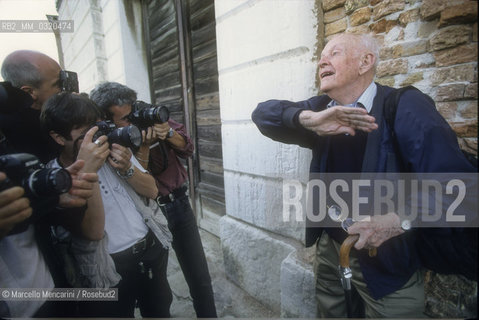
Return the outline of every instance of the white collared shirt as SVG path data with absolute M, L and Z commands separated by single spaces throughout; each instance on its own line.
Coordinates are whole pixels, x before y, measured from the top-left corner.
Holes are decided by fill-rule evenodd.
M 113 168 L 105 163 L 98 171 L 101 194 L 103 202 L 105 215 L 105 229 L 109 236 L 108 249 L 110 254 L 119 252 L 130 247 L 147 235 L 148 229 L 141 215 L 137 210 L 134 203 L 123 186 L 121 179 Z M 133 155 L 130 160 L 135 166 L 135 170 L 145 171 Z
M 377 86 L 374 81 L 368 86 L 368 87 L 361 95 L 358 100 L 348 106 L 356 107 L 357 103 L 361 103 L 370 114 L 370 112 L 373 106 L 373 102 L 375 97 L 377 93 Z M 333 106 L 340 105 L 339 103 L 334 100 L 333 100 L 328 104 L 328 108 Z
M 123 185 L 123 181 L 109 164 L 105 163 L 98 171 L 100 189 L 104 208 L 105 218 L 105 230 L 108 235 L 108 254 L 117 253 L 130 247 L 148 234 L 148 227 L 145 223 L 141 214 L 137 209 L 135 204 Z M 148 172 L 139 163 L 136 158 L 132 155 L 130 159 L 136 170 L 143 172 Z M 61 167 L 56 158 L 48 165 L 51 167 Z

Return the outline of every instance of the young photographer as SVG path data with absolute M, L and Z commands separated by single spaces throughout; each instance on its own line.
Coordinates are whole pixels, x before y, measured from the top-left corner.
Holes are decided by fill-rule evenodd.
M 145 205 L 149 198 L 155 198 L 157 191 L 154 180 L 139 164 L 126 145 L 131 142 L 128 135 L 123 135 L 121 129 L 112 129 L 112 132 L 102 132 L 103 135 L 88 145 L 92 148 L 88 152 L 102 154 L 106 149 L 109 155 L 106 163 L 98 169 L 100 190 L 105 213 L 105 230 L 109 239 L 107 248 L 122 279 L 118 285 L 118 301 L 91 303 L 83 315 L 107 317 L 133 317 L 137 300 L 143 317 L 170 317 L 169 308 L 173 297 L 166 278 L 169 240 L 170 236 L 166 229 L 153 223 L 152 209 Z M 101 119 L 102 111 L 90 100 L 82 96 L 65 93 L 61 93 L 54 96 L 45 103 L 41 116 L 43 127 L 57 143 L 64 147 L 60 155 L 55 161 L 57 165 L 67 165 L 76 159 L 77 144 L 90 139 L 91 130 L 95 130 L 97 121 Z M 116 143 L 109 144 L 111 137 L 123 137 Z
M 82 229 L 90 228 L 89 232 L 94 235 L 100 241 L 90 241 L 70 232 L 62 226 L 57 226 L 52 229 L 58 251 L 66 253 L 62 256 L 70 286 L 76 287 L 109 288 L 117 284 L 121 277 L 116 273 L 114 264 L 106 250 L 108 239 L 104 237 L 105 217 L 99 182 L 94 184 L 93 195 L 87 202 L 87 208 L 83 220 L 77 223 Z M 85 126 L 95 121 L 102 116 L 100 112 L 82 115 L 88 99 L 77 96 L 78 101 L 83 102 L 81 106 L 64 114 L 62 109 L 58 110 L 57 114 L 60 119 L 70 119 L 78 125 L 69 127 L 65 122 L 56 121 L 54 124 L 45 119 L 45 113 L 41 120 L 49 129 L 53 129 L 52 138 L 60 145 L 62 150 L 59 158 L 51 161 L 47 166 L 51 168 L 61 168 L 75 162 L 79 158 L 85 159 L 84 171 L 97 172 L 106 160 L 110 153 L 106 136 L 94 137 L 98 130 L 97 126 L 90 129 L 81 136 L 84 138 L 72 141 L 74 135 L 78 135 L 79 127 Z M 72 103 L 69 99 L 72 95 L 68 93 L 61 93 L 51 97 L 44 105 L 51 105 L 51 101 L 57 102 Z M 63 136 L 55 132 L 69 132 Z M 55 109 L 49 111 L 55 114 Z
M 132 105 L 138 105 L 137 97 L 135 91 L 123 85 L 113 82 L 107 82 L 98 85 L 91 93 L 91 98 L 119 128 L 131 123 L 141 125 L 143 130 L 144 141 L 136 155 L 142 166 L 150 171 L 155 178 L 158 189 L 157 202 L 168 221 L 168 226 L 173 236 L 173 247 L 188 285 L 197 317 L 217 317 L 212 286 L 208 268 L 195 218 L 186 191 L 187 172 L 178 157 L 187 158 L 193 154 L 193 145 L 183 125 L 171 119 L 164 112 L 161 107 L 150 108 L 153 106 L 142 103 L 145 107 L 143 115 L 139 114 L 133 109 Z M 159 118 L 156 122 L 151 123 L 151 118 Z

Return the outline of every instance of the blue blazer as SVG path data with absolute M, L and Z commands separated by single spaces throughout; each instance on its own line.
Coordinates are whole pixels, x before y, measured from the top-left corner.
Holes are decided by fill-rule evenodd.
M 382 116 L 386 98 L 394 89 L 377 84 L 377 92 L 370 114 L 376 118 L 379 128 L 368 134 L 361 172 L 388 172 L 392 171 L 433 173 L 442 172 L 471 172 L 475 171 L 460 150 L 455 133 L 444 119 L 437 111 L 433 101 L 427 96 L 416 90 L 408 90 L 402 94 L 398 105 L 394 128 L 395 139 L 391 136 L 391 132 Z M 301 127 L 298 122 L 298 114 L 304 110 L 320 111 L 325 109 L 331 99 L 325 95 L 313 97 L 305 101 L 295 102 L 280 100 L 270 100 L 259 104 L 252 114 L 252 119 L 262 133 L 274 140 L 290 144 L 295 144 L 312 149 L 313 157 L 310 166 L 310 173 L 319 173 L 326 172 L 326 168 L 330 138 L 326 136 L 321 137 L 312 132 Z M 416 232 L 408 232 L 383 243 L 378 249 L 378 256 L 370 258 L 365 250 L 359 250 L 358 257 L 362 272 L 372 297 L 378 299 L 401 288 L 421 265 L 415 245 Z M 306 246 L 313 245 L 324 229 L 306 225 Z

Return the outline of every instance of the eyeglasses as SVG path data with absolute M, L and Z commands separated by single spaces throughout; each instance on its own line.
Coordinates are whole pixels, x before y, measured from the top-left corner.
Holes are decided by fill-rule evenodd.
M 332 205 L 327 207 L 327 212 L 330 219 L 336 222 L 340 222 L 341 226 L 342 227 L 344 231 L 348 232 L 348 228 L 353 225 L 356 221 L 355 222 L 352 218 L 344 217 L 343 218 L 343 213 L 341 209 L 338 205 Z

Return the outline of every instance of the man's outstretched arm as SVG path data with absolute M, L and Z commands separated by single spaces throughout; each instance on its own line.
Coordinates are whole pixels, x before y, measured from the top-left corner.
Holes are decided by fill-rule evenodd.
M 324 107 L 331 100 L 324 96 L 320 97 L 314 97 L 304 101 L 298 102 L 293 102 L 281 100 L 270 100 L 259 104 L 252 114 L 252 119 L 262 134 L 274 140 L 290 144 L 297 144 L 301 146 L 311 148 L 315 138 L 318 136 L 324 136 L 342 134 L 346 133 L 354 135 L 356 130 L 361 130 L 369 132 L 378 128 L 374 118 L 367 113 L 365 109 L 339 106 L 328 108 Z

